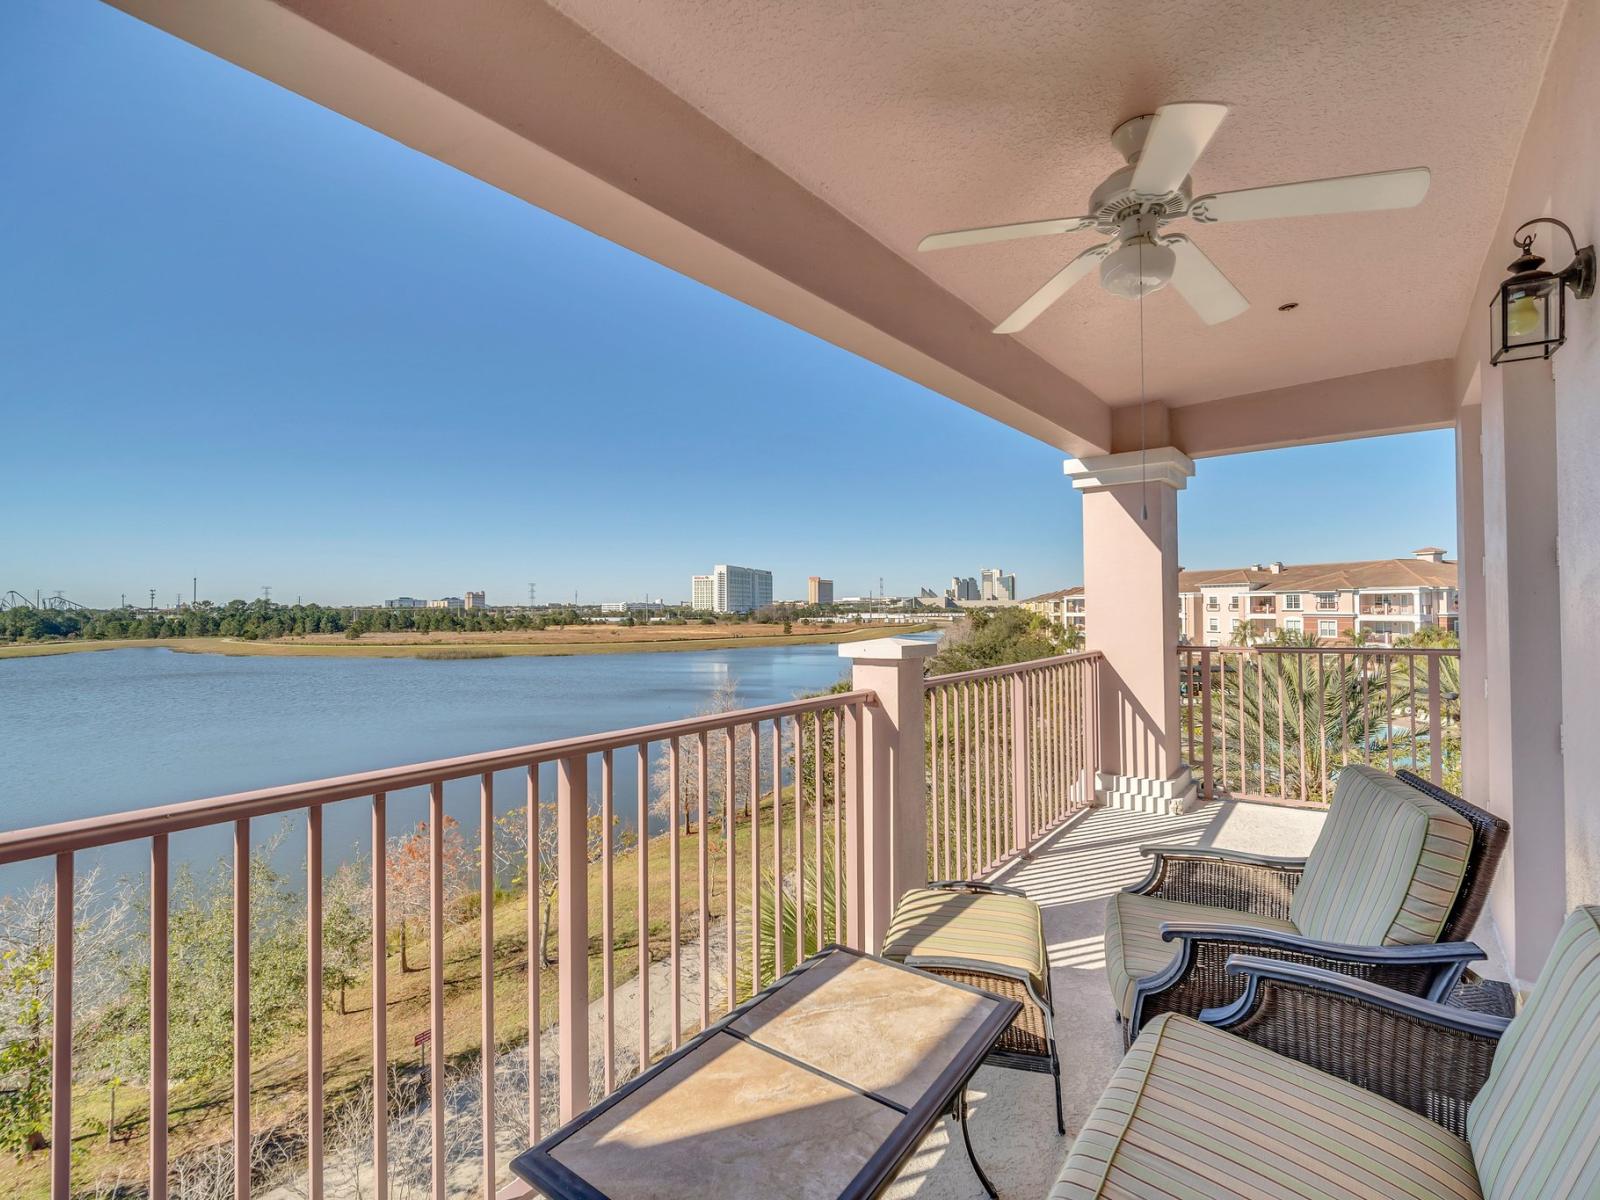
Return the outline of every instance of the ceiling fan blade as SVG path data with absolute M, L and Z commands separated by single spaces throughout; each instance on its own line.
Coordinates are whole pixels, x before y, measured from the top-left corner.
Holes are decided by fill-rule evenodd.
M 1208 103 L 1179 103 L 1162 106 L 1157 110 L 1140 153 L 1131 182 L 1134 191 L 1144 195 L 1159 195 L 1175 191 L 1180 187 L 1203 152 L 1228 111 L 1227 106 Z
M 994 329 L 997 334 L 1015 333 L 1026 327 L 1084 277 L 1091 272 L 1112 247 L 1113 243 L 1105 243 L 1086 250 L 1073 259 Z
M 1284 184 L 1203 196 L 1192 202 L 1188 215 L 1201 222 L 1223 222 L 1409 208 L 1419 204 L 1428 191 L 1431 175 L 1426 167 Z
M 1087 217 L 1051 219 L 933 234 L 922 239 L 916 248 L 920 251 L 938 250 L 1014 239 L 1053 235 L 1068 233 L 1094 226 L 1094 219 Z
M 1164 244 L 1174 252 L 1175 258 L 1171 281 L 1174 288 L 1207 325 L 1215 325 L 1236 317 L 1248 309 L 1249 303 L 1211 260 L 1189 239 L 1179 234 L 1164 239 Z

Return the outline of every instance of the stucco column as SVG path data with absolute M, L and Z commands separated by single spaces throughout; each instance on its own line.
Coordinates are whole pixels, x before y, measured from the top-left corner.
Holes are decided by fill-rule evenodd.
M 1096 785 L 1101 802 L 1148 811 L 1182 813 L 1198 802 L 1198 790 L 1188 765 L 1181 761 L 1176 641 L 1179 633 L 1177 495 L 1195 471 L 1191 458 L 1172 447 L 1066 461 L 1065 472 L 1082 496 L 1087 646 L 1105 654 L 1101 691 L 1101 769 Z
M 1549 362 L 1533 361 L 1490 368 L 1481 375 L 1484 645 L 1485 691 L 1481 729 L 1487 733 L 1488 807 L 1511 821 L 1510 841 L 1494 890 L 1492 912 L 1512 972 L 1520 986 L 1531 985 L 1548 954 L 1567 907 L 1562 701 L 1563 671 L 1557 532 L 1557 440 L 1554 384 Z
M 877 703 L 867 708 L 862 739 L 862 798 L 859 829 L 846 831 L 853 839 L 851 858 L 862 863 L 863 947 L 873 953 L 879 949 L 896 900 L 907 890 L 927 883 L 926 781 L 924 763 L 924 663 L 938 649 L 934 643 L 893 637 L 840 645 L 840 656 L 851 661 L 853 688 L 875 692 Z

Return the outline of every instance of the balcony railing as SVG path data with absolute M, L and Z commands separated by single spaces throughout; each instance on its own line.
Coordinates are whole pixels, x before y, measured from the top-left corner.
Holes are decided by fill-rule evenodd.
M 827 941 L 860 946 L 886 921 L 897 836 L 910 806 L 927 814 L 927 872 L 934 877 L 978 877 L 1011 860 L 1092 800 L 1099 741 L 1100 654 L 1081 654 L 921 680 L 919 660 L 900 663 L 921 728 L 895 728 L 877 694 L 867 689 L 0 834 L 0 864 L 50 862 L 55 874 L 49 1069 L 52 1200 L 96 1179 L 94 1158 L 81 1153 L 88 1078 L 73 1075 L 74 880 L 82 855 L 139 842 L 148 848 L 148 927 L 132 952 L 148 962 L 148 1196 L 165 1200 L 200 1151 L 211 1154 L 210 1191 L 248 1198 L 252 1188 L 298 1176 L 310 1200 L 321 1199 L 330 1163 L 382 1194 L 495 1193 L 508 1145 L 536 1141 Z M 170 1116 L 193 1099 L 191 1080 L 172 1076 L 172 1000 L 181 986 L 182 918 L 174 924 L 172 836 L 219 826 L 231 834 L 231 1139 L 171 1141 Z M 263 862 L 252 820 L 304 813 L 305 907 L 285 917 L 305 970 L 303 1003 L 305 1046 L 286 1056 L 283 1037 L 252 1039 L 252 862 Z M 336 1025 L 339 1063 L 325 1062 L 325 813 L 345 803 L 362 803 L 366 899 L 340 910 L 365 930 L 354 991 L 371 993 L 370 1031 Z M 426 1000 L 406 970 L 404 932 L 413 922 L 426 931 Z M 884 765 L 921 746 L 924 783 L 908 796 Z M 427 815 L 407 840 L 390 838 L 403 806 Z M 526 1082 L 508 1090 L 496 1068 L 526 1054 Z M 391 1035 L 409 1007 L 426 1027 L 391 1047 Z M 264 1139 L 290 1148 L 268 1172 L 255 1159 Z M 472 806 L 477 845 L 465 844 L 454 816 Z M 392 969 L 391 934 L 402 933 L 399 976 Z M 412 867 L 409 885 L 396 884 L 396 865 Z M 324 1093 L 330 1076 L 344 1080 L 338 1095 Z M 553 923 L 554 963 L 543 955 Z
M 1375 601 L 1363 600 L 1359 610 L 1362 615 L 1412 615 L 1417 610 L 1410 600 L 1402 601 Z
M 934 878 L 973 878 L 989 873 L 1022 852 L 1061 821 L 1090 802 L 1097 763 L 1097 726 L 1100 655 L 1094 652 L 930 678 L 926 681 L 925 715 L 928 791 L 928 871 Z
M 424 1165 L 392 1163 L 389 1024 L 389 807 L 409 789 L 426 792 L 426 921 L 429 978 L 425 1092 L 441 1098 L 446 1074 L 446 929 L 453 922 L 471 925 L 447 890 L 447 784 L 476 784 L 479 834 L 475 857 L 479 1007 L 476 1041 L 482 1195 L 496 1193 L 496 1128 L 504 1135 L 505 1114 L 496 1112 L 497 1021 L 523 1007 L 527 1031 L 549 1028 L 541 912 L 555 901 L 555 1097 L 540 1093 L 547 1050 L 539 1036 L 528 1037 L 526 1137 L 536 1141 L 555 1118 L 565 1120 L 826 941 L 862 944 L 862 869 L 858 835 L 864 713 L 877 703 L 871 691 L 852 692 L 0 834 L 0 865 L 53 860 L 55 901 L 50 1038 L 51 1196 L 66 1200 L 72 1188 L 74 874 L 78 854 L 134 841 L 149 844 L 149 1196 L 169 1195 L 169 1004 L 173 978 L 169 922 L 172 835 L 222 825 L 232 834 L 232 1195 L 244 1200 L 253 1184 L 252 1072 L 274 1048 L 253 1045 L 251 1034 L 251 820 L 305 812 L 305 1088 L 302 1124 L 306 1193 L 321 1198 L 325 1165 L 323 815 L 329 806 L 353 800 L 370 804 L 371 1134 L 360 1170 L 386 1196 L 392 1172 L 402 1168 L 441 1199 L 461 1154 L 446 1153 L 447 1103 L 432 1102 Z M 509 835 L 495 805 L 497 779 L 522 793 L 526 809 L 512 834 L 526 879 L 526 956 L 496 948 L 496 852 Z M 618 1065 L 617 988 L 631 978 L 637 996 L 632 1060 Z M 634 912 L 618 907 L 619 843 L 632 826 Z M 651 1002 L 652 966 L 665 962 L 670 996 L 664 1030 Z M 599 1002 L 599 1071 L 591 1078 L 590 1002 Z M 623 800 L 614 784 L 623 765 L 631 766 L 635 794 Z M 541 794 L 541 767 L 555 774 L 554 804 Z M 600 912 L 595 922 L 588 900 L 597 883 Z
M 1178 646 L 1183 749 L 1188 763 L 1202 776 L 1204 795 L 1325 803 L 1339 768 L 1354 761 L 1394 770 L 1402 766 L 1449 785 L 1460 769 L 1459 652 L 1453 649 L 1273 647 L 1240 648 Z

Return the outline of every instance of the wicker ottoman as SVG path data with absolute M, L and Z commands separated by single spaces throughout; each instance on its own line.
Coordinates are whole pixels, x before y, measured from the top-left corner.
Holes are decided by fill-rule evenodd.
M 1054 1035 L 1049 967 L 1039 906 L 1016 889 L 973 881 L 941 881 L 907 892 L 899 902 L 880 951 L 884 957 L 1021 1002 L 1024 1007 L 985 1061 L 994 1065 L 1048 1074 L 1053 1078 L 1058 1131 L 1064 1133 L 1059 1062 Z

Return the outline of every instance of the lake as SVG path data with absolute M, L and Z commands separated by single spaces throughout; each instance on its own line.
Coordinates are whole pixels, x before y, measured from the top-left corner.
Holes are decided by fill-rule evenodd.
M 706 708 L 720 688 L 733 687 L 739 708 L 775 703 L 827 688 L 848 672 L 835 644 L 681 652 L 439 661 L 292 657 L 232 657 L 140 648 L 0 661 L 0 827 L 20 828 L 233 792 L 658 722 L 692 715 Z M 331 805 L 324 820 L 328 861 L 366 849 L 371 806 L 360 800 Z M 208 865 L 226 853 L 230 836 L 222 829 L 175 835 L 173 859 Z M 148 859 L 146 843 L 79 857 L 117 874 L 141 872 Z M 477 790 L 474 779 L 447 787 L 447 807 L 475 841 Z M 425 794 L 416 791 L 390 798 L 389 832 L 400 832 L 424 816 Z M 523 804 L 521 772 L 505 772 L 496 779 L 496 808 L 503 812 Z M 303 816 L 294 820 L 280 860 L 288 867 L 303 858 Z M 0 867 L 0 891 L 42 877 L 42 868 Z M 617 756 L 617 796 L 633 797 L 632 754 Z M 263 839 L 279 829 L 279 817 L 256 820 L 252 836 Z M 553 795 L 553 771 L 542 784 Z

